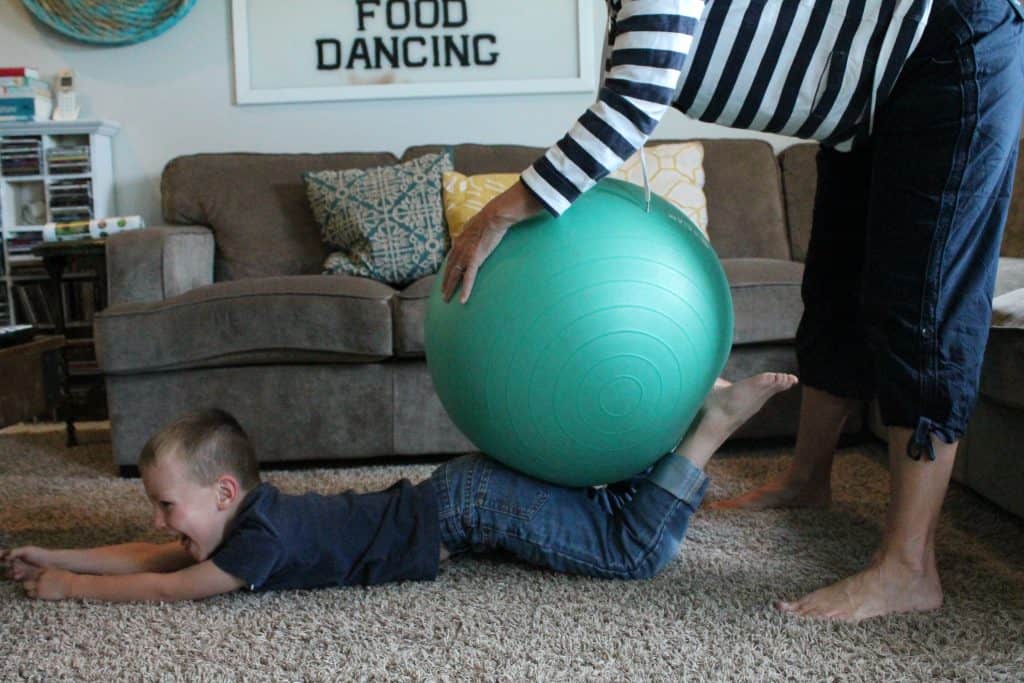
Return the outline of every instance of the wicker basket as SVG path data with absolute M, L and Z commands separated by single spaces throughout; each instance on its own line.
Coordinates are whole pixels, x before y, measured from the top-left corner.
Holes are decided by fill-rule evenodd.
M 35 17 L 56 31 L 79 41 L 103 45 L 126 45 L 140 42 L 156 37 L 174 25 L 190 11 L 196 0 L 22 0 L 24 4 Z

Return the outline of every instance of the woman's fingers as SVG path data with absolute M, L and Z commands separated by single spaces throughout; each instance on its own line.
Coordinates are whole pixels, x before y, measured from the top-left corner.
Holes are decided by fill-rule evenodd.
M 457 237 L 447 259 L 442 288 L 443 299 L 448 302 L 461 284 L 465 286 L 464 277 L 468 269 L 472 267 L 480 241 L 475 232 L 467 230 Z
M 443 296 L 445 301 L 449 301 L 455 292 L 465 272 L 465 267 L 455 260 L 456 254 L 457 253 L 453 252 L 446 266 L 442 287 Z
M 464 304 L 467 302 L 471 294 L 478 270 L 479 266 L 471 264 L 462 274 L 461 291 L 460 303 Z

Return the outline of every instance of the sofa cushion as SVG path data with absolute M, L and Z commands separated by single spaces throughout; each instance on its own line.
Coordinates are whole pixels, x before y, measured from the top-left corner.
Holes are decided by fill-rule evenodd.
M 703 139 L 704 151 L 705 189 L 708 205 L 708 233 L 711 241 L 721 258 L 763 258 L 789 260 L 791 256 L 785 219 L 778 162 L 771 145 L 764 141 L 747 139 Z
M 450 237 L 454 238 L 460 235 L 466 223 L 475 215 L 491 200 L 504 192 L 518 181 L 519 173 L 496 173 L 467 176 L 458 172 L 445 172 L 443 178 L 443 187 L 442 194 L 445 217 Z
M 395 356 L 420 359 L 425 354 L 424 327 L 428 300 L 437 275 L 431 275 L 415 282 L 397 294 L 394 309 Z
M 725 259 L 722 263 L 730 285 L 735 314 L 734 344 L 738 345 L 777 342 L 788 342 L 794 339 L 803 310 L 800 291 L 803 265 L 795 262 L 766 259 Z M 436 276 L 430 276 L 419 280 L 400 292 L 395 299 L 395 355 L 403 357 L 423 357 L 425 348 L 423 331 L 428 299 Z
M 817 188 L 817 156 L 820 146 L 815 143 L 800 143 L 787 148 L 779 156 L 789 239 L 793 258 L 801 262 L 805 260 L 812 226 L 814 205 Z
M 421 145 L 408 148 L 402 155 L 402 161 L 410 160 L 428 153 L 440 153 L 447 150 L 452 155 L 454 170 L 467 175 L 490 173 L 520 173 L 544 153 L 544 148 L 514 145 L 457 144 L 459 145 Z
M 738 345 L 771 342 L 793 341 L 803 312 L 801 289 L 803 265 L 794 261 L 754 258 L 739 258 L 735 259 L 723 259 L 722 263 L 730 286 L 735 316 L 733 344 Z
M 395 155 L 388 153 L 289 154 L 216 153 L 177 157 L 167 164 L 160 179 L 163 218 L 172 225 L 200 225 L 212 228 L 216 242 L 215 281 L 255 277 L 319 273 L 326 253 L 306 196 L 301 174 L 310 171 L 373 167 L 396 163 Z
M 706 236 L 708 228 L 707 199 L 704 192 L 705 178 L 703 167 L 704 147 L 699 141 L 677 143 L 651 143 L 645 147 L 643 161 L 639 151 L 629 158 L 612 176 L 644 188 L 644 162 L 646 162 L 648 178 L 652 192 L 662 197 L 685 214 Z
M 992 324 L 982 372 L 980 389 L 982 394 L 1006 406 L 1024 410 L 1024 289 L 1017 289 L 994 299 Z
M 1018 289 L 1024 288 L 1024 258 L 1015 258 L 1003 257 L 999 259 L 994 294 L 995 298 Z
M 1024 186 L 1024 136 L 1020 142 L 1014 185 L 1015 190 L 1011 196 L 1004 236 L 1000 251 L 1003 256 L 1024 258 L 1024 191 L 1021 190 Z
M 392 357 L 393 340 L 391 302 L 395 290 L 378 282 L 356 277 L 315 275 L 263 278 L 217 283 L 156 303 L 135 303 L 111 306 L 95 317 L 97 358 L 106 373 L 136 373 L 188 368 L 297 362 L 310 363 L 370 362 Z
M 442 175 L 452 168 L 449 154 L 429 154 L 407 162 L 374 168 L 311 172 L 304 174 L 308 197 L 326 244 L 334 251 L 323 265 L 327 274 L 344 274 L 365 277 L 396 286 L 404 286 L 419 278 L 437 271 L 448 249 L 441 199 Z
M 747 257 L 781 259 L 791 258 L 782 194 L 779 166 L 771 144 L 760 140 L 744 139 L 700 139 L 704 149 L 705 192 L 708 206 L 708 234 L 721 258 L 738 258 Z M 468 175 L 501 172 L 521 172 L 545 152 L 547 148 L 510 145 L 479 145 L 464 144 L 452 146 L 434 145 L 411 147 L 404 152 L 403 160 L 426 153 L 453 150 L 455 170 Z M 655 144 L 688 142 L 684 140 L 658 140 Z

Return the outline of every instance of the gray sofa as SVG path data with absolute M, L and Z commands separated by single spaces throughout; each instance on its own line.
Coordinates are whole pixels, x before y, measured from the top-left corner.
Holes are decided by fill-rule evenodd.
M 435 144 L 407 149 L 400 160 L 389 153 L 299 154 L 203 154 L 175 158 L 163 171 L 161 190 L 165 226 L 117 234 L 107 241 L 110 307 L 97 316 L 95 334 L 98 359 L 106 377 L 115 459 L 120 466 L 133 465 L 146 438 L 162 424 L 185 410 L 214 405 L 230 409 L 254 437 L 261 461 L 335 460 L 460 453 L 474 448 L 448 419 L 433 390 L 424 359 L 423 319 L 433 276 L 415 282 L 402 291 L 362 278 L 319 275 L 325 252 L 300 179 L 303 171 L 380 166 L 444 148 Z M 802 311 L 800 286 L 814 195 L 816 146 L 799 144 L 776 156 L 768 143 L 752 140 L 704 140 L 710 238 L 723 262 L 732 289 L 736 323 L 733 349 L 724 376 L 732 379 L 767 369 L 796 371 L 793 337 Z M 465 144 L 453 146 L 455 169 L 467 174 L 521 170 L 544 151 L 533 147 Z M 790 436 L 795 432 L 800 392 L 791 391 L 777 397 L 738 436 L 745 437 Z M 861 421 L 853 420 L 847 431 L 860 431 Z

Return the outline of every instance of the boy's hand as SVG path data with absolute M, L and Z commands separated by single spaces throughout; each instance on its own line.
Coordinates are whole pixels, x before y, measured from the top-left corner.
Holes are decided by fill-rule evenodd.
M 71 596 L 71 584 L 75 576 L 72 572 L 51 568 L 40 568 L 34 577 L 23 581 L 22 585 L 29 597 L 44 600 L 61 600 Z
M 37 565 L 26 562 L 20 559 L 15 559 L 8 569 L 8 575 L 13 581 L 23 582 L 27 580 L 35 579 L 44 568 Z
M 6 549 L 0 549 L 0 564 L 4 565 L 9 575 L 16 580 L 21 580 L 12 573 L 19 564 L 25 564 L 32 565 L 36 567 L 45 567 L 52 566 L 50 551 L 44 548 L 32 546 L 23 546 L 18 548 Z

